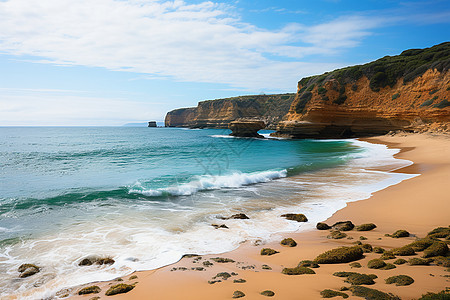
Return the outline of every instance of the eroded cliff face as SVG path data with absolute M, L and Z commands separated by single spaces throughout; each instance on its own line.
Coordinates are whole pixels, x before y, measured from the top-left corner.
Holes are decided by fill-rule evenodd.
M 275 128 L 275 126 L 289 111 L 292 102 L 295 98 L 296 94 L 281 94 L 277 95 L 265 95 L 243 96 L 223 99 L 211 100 L 199 102 L 197 107 L 173 110 L 167 113 L 165 120 L 165 127 L 211 128 L 228 128 L 228 124 L 233 121 L 242 118 L 263 120 L 267 124 L 269 128 Z
M 384 134 L 393 130 L 420 131 L 426 124 L 439 123 L 438 128 L 450 130 L 449 124 L 450 120 L 450 43 L 445 43 L 436 51 L 427 51 L 434 48 L 409 50 L 396 57 L 388 57 L 366 65 L 347 68 L 304 79 L 299 82 L 297 95 L 287 115 L 278 125 L 275 136 L 280 136 L 298 138 L 325 138 L 358 137 Z M 427 61 L 421 57 L 428 57 L 431 52 L 431 58 Z M 408 68 L 411 61 L 418 64 Z M 395 77 L 395 70 L 400 74 L 404 76 Z M 412 55 L 422 55 L 416 58 Z

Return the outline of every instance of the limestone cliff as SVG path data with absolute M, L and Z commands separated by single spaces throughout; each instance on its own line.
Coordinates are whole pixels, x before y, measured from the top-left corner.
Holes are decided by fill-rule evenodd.
M 203 101 L 199 102 L 197 107 L 178 109 L 168 112 L 165 119 L 165 127 L 211 128 L 227 128 L 230 122 L 240 118 L 253 118 L 262 120 L 267 124 L 269 128 L 274 128 L 277 123 L 287 114 L 296 95 L 297 94 L 279 94 L 275 95 L 262 95 L 244 96 L 229 98 Z
M 384 134 L 392 130 L 418 130 L 424 124 L 438 123 L 443 124 L 443 128 L 447 128 L 450 117 L 450 43 L 448 42 L 425 49 L 413 49 L 404 51 L 400 55 L 391 57 L 387 56 L 371 63 L 337 70 L 320 75 L 302 79 L 298 85 L 298 91 L 288 113 L 278 125 L 275 135 L 280 136 L 299 138 L 331 138 L 361 136 Z

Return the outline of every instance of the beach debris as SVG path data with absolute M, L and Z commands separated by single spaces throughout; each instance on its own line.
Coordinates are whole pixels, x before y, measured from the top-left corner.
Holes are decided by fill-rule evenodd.
M 273 249 L 269 248 L 263 248 L 260 253 L 261 255 L 265 255 L 269 256 L 279 253 L 279 252 Z
M 217 275 L 212 278 L 214 279 L 223 278 L 221 279 L 226 280 L 231 277 L 231 274 L 227 272 L 221 272 L 217 274 L 215 274 Z
M 364 274 L 353 272 L 335 272 L 334 274 L 333 272 L 333 276 L 341 277 L 345 277 L 347 278 L 343 281 L 349 283 L 352 285 L 370 285 L 375 284 L 374 280 L 378 277 L 374 274 Z
M 80 266 L 90 266 L 95 264 L 96 265 L 111 265 L 115 263 L 115 260 L 109 257 L 104 257 L 90 256 L 81 260 L 78 264 Z
M 18 271 L 20 273 L 22 273 L 18 276 L 21 278 L 25 278 L 33 275 L 40 272 L 40 267 L 37 266 L 33 264 L 26 263 L 19 266 Z
M 350 263 L 349 266 L 352 268 L 361 268 L 362 267 L 360 263 L 358 262 L 352 262 L 354 263 Z
M 341 239 L 347 237 L 347 234 L 341 232 L 337 230 L 335 231 L 331 231 L 331 233 L 326 237 L 329 239 Z
M 396 257 L 393 253 L 392 251 L 386 251 L 381 255 L 380 259 L 384 260 L 395 259 Z
M 207 267 L 214 266 L 212 265 L 214 264 L 209 261 L 203 261 L 203 263 L 202 264 Z
M 450 288 L 445 288 L 447 289 L 440 291 L 442 292 L 436 293 L 429 292 L 426 294 L 422 295 L 422 297 L 417 300 L 432 300 L 439 299 L 437 300 L 445 299 L 449 299 L 450 297 Z
M 381 254 L 385 252 L 385 250 L 383 248 L 379 247 L 374 247 L 373 250 L 374 253 L 378 253 Z
M 371 223 L 365 223 L 367 224 L 362 224 L 358 226 L 356 226 L 356 230 L 359 231 L 370 231 L 376 228 L 377 226 L 375 224 Z
M 215 257 L 216 258 L 212 258 L 210 259 L 218 263 L 232 263 L 236 262 L 234 260 L 229 258 Z
M 450 239 L 450 227 L 438 227 L 434 229 L 427 234 L 427 238 L 441 238 Z
M 123 283 L 121 283 L 111 287 L 107 290 L 105 294 L 106 296 L 110 296 L 118 294 L 126 293 L 132 290 L 135 286 L 136 285 L 131 285 Z
M 291 238 L 287 238 L 283 239 L 280 243 L 281 245 L 290 246 L 288 247 L 293 247 L 297 246 L 297 243 Z
M 404 259 L 401 258 L 396 260 L 392 263 L 396 265 L 401 265 L 407 262 L 405 259 Z
M 221 229 L 219 228 L 228 229 L 230 228 L 224 224 L 219 225 L 217 224 L 211 224 L 211 226 L 212 226 L 216 229 Z
M 319 266 L 316 262 L 309 260 L 305 260 L 301 261 L 298 265 L 300 267 L 306 267 L 315 268 L 319 268 Z
M 245 294 L 241 291 L 237 290 L 233 292 L 233 294 L 232 298 L 240 298 L 245 297 Z
M 349 289 L 352 293 L 355 296 L 362 297 L 368 300 L 400 300 L 400 298 L 390 293 L 389 294 L 378 290 L 369 288 L 362 286 L 354 285 L 356 286 L 351 286 Z
M 448 245 L 444 242 L 437 240 L 430 246 L 424 250 L 423 258 L 426 258 L 438 256 L 445 256 L 449 251 Z
M 303 214 L 299 214 L 287 213 L 289 214 L 284 214 L 280 216 L 283 217 L 289 220 L 300 222 L 306 222 L 308 221 L 307 217 Z
M 244 279 L 237 279 L 233 280 L 233 283 L 246 283 L 246 280 Z
M 94 285 L 94 286 L 85 287 L 78 291 L 78 295 L 93 294 L 99 293 L 101 291 L 100 287 Z
M 264 264 L 263 266 L 262 264 L 262 269 L 267 270 L 272 270 L 272 268 L 268 265 Z
M 429 258 L 425 259 L 421 258 L 412 258 L 408 260 L 408 264 L 412 266 L 415 265 L 429 265 L 433 260 Z
M 344 263 L 348 263 L 363 258 L 363 250 L 358 246 L 354 246 L 352 247 L 341 247 L 329 250 L 317 256 L 314 260 L 315 263 L 322 264 Z
M 339 221 L 341 222 L 337 222 L 331 226 L 333 229 L 341 231 L 348 231 L 352 230 L 355 226 L 354 225 L 351 221 Z
M 367 265 L 369 269 L 380 269 L 386 266 L 386 262 L 385 262 L 381 259 L 373 259 L 369 261 Z
M 393 276 L 386 279 L 385 280 L 386 284 L 390 284 L 395 283 L 397 287 L 398 286 L 406 286 L 411 284 L 414 283 L 414 279 L 411 277 L 407 275 L 396 275 L 398 276 Z
M 317 222 L 316 228 L 319 230 L 326 230 L 331 229 L 331 227 L 325 223 L 321 222 L 319 222 L 318 224 Z
M 296 266 L 298 267 L 290 268 L 284 268 L 282 271 L 283 274 L 288 275 L 295 275 L 312 274 L 316 274 L 315 271 L 307 267 L 302 267 Z
M 407 246 L 405 246 L 391 250 L 394 255 L 403 256 L 415 255 L 416 254 L 413 248 L 406 245 Z
M 262 291 L 260 294 L 264 296 L 271 297 L 272 297 L 276 294 L 272 291 L 270 290 L 264 290 L 266 291 Z
M 344 298 L 344 299 L 349 297 L 348 295 L 342 292 L 335 291 L 330 289 L 326 289 L 322 291 L 321 290 L 320 294 L 322 297 L 323 298 L 331 298 L 340 296 Z
M 369 238 L 362 236 L 360 236 L 359 239 L 362 240 L 366 240 Z
M 387 234 L 384 236 L 393 237 L 391 238 L 396 238 L 409 237 L 410 235 L 410 233 L 408 231 L 404 230 L 398 230 L 396 231 L 392 234 L 391 235 Z
M 371 245 L 369 244 L 362 244 L 361 247 L 362 248 L 364 253 L 369 253 L 373 251 L 373 249 Z

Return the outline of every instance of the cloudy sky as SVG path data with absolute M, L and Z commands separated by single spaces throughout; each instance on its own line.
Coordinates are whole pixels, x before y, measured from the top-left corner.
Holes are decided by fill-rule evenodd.
M 121 125 L 128 122 L 163 121 L 166 112 L 174 108 L 195 106 L 197 101 L 249 94 L 295 92 L 297 83 L 302 77 L 321 73 L 345 66 L 368 62 L 386 55 L 396 55 L 405 49 L 427 47 L 450 40 L 450 7 L 447 0 L 412 1 L 368 0 L 363 1 L 343 0 L 292 1 L 244 0 L 220 2 L 207 1 L 123 0 L 0 0 L 0 126 L 43 125 Z

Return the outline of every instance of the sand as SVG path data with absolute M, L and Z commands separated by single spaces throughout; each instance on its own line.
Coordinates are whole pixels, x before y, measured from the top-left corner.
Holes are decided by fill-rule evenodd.
M 327 289 L 339 290 L 343 286 L 351 286 L 344 279 L 331 275 L 337 271 L 349 271 L 377 275 L 376 283 L 368 287 L 395 294 L 402 299 L 416 299 L 426 292 L 438 292 L 450 286 L 450 273 L 443 267 L 434 265 L 426 266 L 418 266 L 400 265 L 391 270 L 376 270 L 367 268 L 367 263 L 370 259 L 379 258 L 381 254 L 373 253 L 365 253 L 365 258 L 358 261 L 362 268 L 351 268 L 348 263 L 328 265 L 323 264 L 318 268 L 313 269 L 317 274 L 292 276 L 281 274 L 283 267 L 294 267 L 302 260 L 311 260 L 324 251 L 341 246 L 350 246 L 362 236 L 366 238 L 363 242 L 389 250 L 412 242 L 418 237 L 423 237 L 434 228 L 440 226 L 449 226 L 450 220 L 450 137 L 445 135 L 434 136 L 427 134 L 401 134 L 393 136 L 384 136 L 365 140 L 374 143 L 382 143 L 402 150 L 396 157 L 413 161 L 413 165 L 396 171 L 421 175 L 407 180 L 376 193 L 369 199 L 350 203 L 324 222 L 331 224 L 338 221 L 351 220 L 354 224 L 375 223 L 378 227 L 372 231 L 362 232 L 353 230 L 346 232 L 351 239 L 346 238 L 338 240 L 328 239 L 329 230 L 279 234 L 278 241 L 291 236 L 299 245 L 291 248 L 281 245 L 277 242 L 261 245 L 246 243 L 234 251 L 218 255 L 206 255 L 199 258 L 184 258 L 175 264 L 152 271 L 137 272 L 131 275 L 122 277 L 123 282 L 117 281 L 94 283 L 102 288 L 102 293 L 82 296 L 74 296 L 70 299 L 90 299 L 94 297 L 118 299 L 231 299 L 234 291 L 239 290 L 245 293 L 244 299 L 263 299 L 270 298 L 259 294 L 265 290 L 272 290 L 275 294 L 271 299 L 321 299 L 320 291 Z M 103 294 L 110 286 L 120 283 L 136 284 L 135 288 L 129 293 L 108 297 Z M 398 274 L 410 275 L 416 281 L 408 286 L 398 286 L 385 284 L 385 278 Z M 208 283 L 219 272 L 237 273 L 229 279 L 212 284 Z M 403 228 L 411 233 L 410 237 L 395 239 L 384 235 Z M 260 256 L 260 250 L 266 247 L 273 248 L 281 253 L 270 256 Z M 235 263 L 216 263 L 210 259 L 216 257 L 232 258 Z M 212 262 L 213 266 L 203 267 L 204 260 Z M 347 291 L 350 299 L 362 299 Z M 246 283 L 232 283 L 236 279 L 245 279 Z M 270 266 L 271 270 L 262 269 L 263 264 Z M 420 257 L 422 253 L 416 255 L 402 258 Z M 70 291 L 75 294 L 80 287 Z M 201 271 L 191 268 L 204 267 Z M 137 278 L 129 279 L 134 274 Z M 387 260 L 391 263 L 395 260 Z

